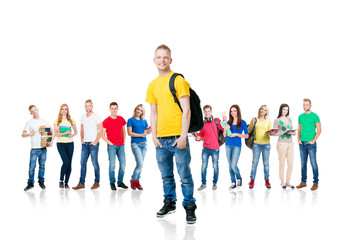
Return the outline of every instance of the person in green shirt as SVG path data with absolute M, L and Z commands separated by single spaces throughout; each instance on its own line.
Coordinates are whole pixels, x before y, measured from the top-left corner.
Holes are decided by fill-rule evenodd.
M 300 150 L 301 164 L 301 175 L 302 173 L 301 183 L 297 187 L 298 189 L 308 186 L 306 185 L 307 175 L 307 161 L 309 155 L 310 157 L 310 162 L 312 167 L 314 180 L 311 190 L 318 190 L 318 167 L 316 159 L 317 145 L 316 141 L 321 133 L 321 125 L 320 120 L 317 114 L 313 113 L 311 110 L 311 99 L 303 99 L 303 108 L 305 112 L 299 116 L 298 121 L 298 141 Z

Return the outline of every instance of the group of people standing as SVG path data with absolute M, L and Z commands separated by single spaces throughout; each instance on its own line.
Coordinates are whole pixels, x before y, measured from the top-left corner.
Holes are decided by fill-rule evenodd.
M 294 152 L 294 144 L 291 137 L 297 134 L 289 114 L 289 106 L 286 104 L 282 104 L 279 109 L 279 113 L 272 126 L 269 116 L 269 110 L 267 105 L 262 105 L 258 111 L 258 116 L 253 118 L 249 125 L 242 119 L 240 107 L 237 105 L 230 106 L 229 117 L 229 121 L 223 113 L 223 121 L 228 124 L 223 128 L 219 119 L 212 117 L 212 107 L 209 105 L 204 106 L 204 127 L 199 133 L 196 139 L 203 140 L 202 161 L 201 176 L 202 184 L 198 189 L 199 191 L 206 188 L 206 175 L 209 155 L 211 156 L 214 170 L 213 183 L 212 189 L 217 190 L 219 147 L 220 149 L 218 131 L 223 131 L 224 136 L 226 136 L 226 131 L 230 130 L 231 134 L 226 139 L 225 146 L 231 180 L 230 190 L 242 186 L 242 179 L 238 165 L 239 155 L 240 157 L 242 143 L 241 138 L 249 139 L 249 133 L 253 133 L 253 140 L 252 151 L 253 155 L 249 186 L 250 189 L 254 188 L 258 163 L 261 155 L 263 160 L 265 185 L 268 189 L 272 187 L 269 181 L 269 159 L 271 146 L 270 143 L 270 136 L 278 136 L 277 148 L 279 163 L 279 176 L 282 188 L 294 188 L 290 181 L 293 168 Z M 303 99 L 303 105 L 304 113 L 299 116 L 298 121 L 298 135 L 297 135 L 300 151 L 302 174 L 301 182 L 296 188 L 301 188 L 306 187 L 307 173 L 307 157 L 310 156 L 310 160 L 313 171 L 314 179 L 311 190 L 318 190 L 318 168 L 316 158 L 316 141 L 321 132 L 321 125 L 320 120 L 317 114 L 311 112 L 311 99 Z M 287 162 L 287 170 L 285 176 L 285 162 Z
M 99 115 L 93 112 L 93 104 L 90 99 L 85 102 L 86 114 L 82 115 L 80 132 L 82 145 L 81 156 L 81 174 L 79 184 L 72 188 L 76 190 L 85 188 L 86 164 L 90 155 L 94 167 L 95 175 L 94 183 L 91 189 L 99 188 L 100 176 L 100 170 L 98 160 L 99 141 L 101 137 L 107 144 L 109 163 L 109 176 L 111 189 L 116 191 L 116 185 L 121 188 L 128 188 L 123 182 L 126 163 L 125 150 L 124 146 L 126 135 L 125 125 L 127 125 L 127 132 L 131 139 L 131 148 L 136 161 L 136 165 L 130 181 L 132 189 L 143 189 L 140 183 L 140 176 L 147 148 L 146 135 L 151 134 L 156 150 L 156 158 L 162 179 L 164 195 L 163 207 L 156 213 L 157 217 L 161 218 L 176 211 L 176 185 L 174 177 L 174 156 L 181 183 L 182 192 L 184 197 L 182 204 L 186 212 L 186 220 L 189 225 L 196 222 L 196 200 L 194 196 L 194 184 L 190 167 L 191 158 L 188 137 L 188 131 L 191 119 L 190 96 L 190 84 L 179 74 L 175 79 L 174 86 L 179 104 L 175 101 L 169 87 L 171 76 L 175 73 L 169 68 L 172 62 L 171 51 L 166 45 L 160 45 L 155 51 L 155 55 L 153 61 L 159 73 L 158 77 L 149 84 L 145 100 L 150 104 L 150 127 L 144 118 L 145 110 L 142 104 L 136 105 L 132 117 L 126 122 L 124 118 L 118 115 L 118 103 L 112 102 L 109 107 L 111 115 L 102 121 Z M 242 186 L 242 179 L 238 166 L 238 162 L 241 151 L 242 142 L 241 138 L 249 138 L 249 133 L 253 132 L 254 142 L 252 147 L 253 157 L 249 187 L 254 188 L 257 167 L 261 153 L 263 158 L 265 181 L 266 187 L 270 188 L 269 175 L 270 136 L 265 133 L 272 128 L 268 115 L 269 111 L 266 105 L 260 107 L 257 118 L 253 118 L 248 126 L 241 116 L 241 111 L 238 105 L 231 106 L 229 113 L 229 121 L 223 113 L 223 121 L 212 116 L 212 108 L 209 104 L 203 107 L 204 115 L 204 126 L 199 132 L 197 140 L 203 139 L 202 162 L 202 184 L 197 190 L 206 189 L 206 176 L 208 159 L 211 155 L 214 169 L 213 189 L 217 190 L 219 149 L 219 134 L 221 130 L 226 138 L 225 145 L 231 179 L 230 189 Z M 301 153 L 302 179 L 297 188 L 305 187 L 307 178 L 307 159 L 309 154 L 314 176 L 314 183 L 312 190 L 318 189 L 318 169 L 316 161 L 316 141 L 320 134 L 321 128 L 319 117 L 311 111 L 311 103 L 310 99 L 304 99 L 304 113 L 298 118 L 298 140 Z M 57 137 L 57 148 L 63 163 L 61 168 L 59 188 L 69 188 L 68 183 L 71 172 L 71 166 L 74 147 L 73 138 L 78 132 L 75 122 L 70 116 L 68 105 L 64 104 L 60 106 L 60 111 L 52 129 L 52 140 L 48 147 L 53 145 L 54 138 Z M 279 131 L 270 132 L 270 135 L 279 137 L 277 148 L 280 164 L 280 176 L 282 188 L 293 187 L 290 182 L 293 159 L 293 148 L 292 137 L 296 131 L 287 131 L 294 129 L 289 114 L 289 106 L 282 104 L 278 115 L 273 127 Z M 41 148 L 41 136 L 39 132 L 39 126 L 52 126 L 45 120 L 40 118 L 38 108 L 32 104 L 28 109 L 33 118 L 27 122 L 21 137 L 31 137 L 31 147 L 29 170 L 29 177 L 25 192 L 34 186 L 34 173 L 37 160 L 39 164 L 38 182 L 41 188 L 45 189 L 44 180 L 44 171 L 47 151 L 45 147 Z M 119 161 L 119 168 L 117 182 L 115 176 L 115 169 L 116 155 Z M 285 181 L 284 174 L 284 167 L 286 158 L 288 163 L 288 168 Z M 60 131 L 61 127 L 71 128 L 67 131 Z
M 81 154 L 81 170 L 79 184 L 72 189 L 76 190 L 85 188 L 85 180 L 87 168 L 87 162 L 90 156 L 93 164 L 95 175 L 95 179 L 91 189 L 96 189 L 100 187 L 100 169 L 98 160 L 99 144 L 101 137 L 107 143 L 107 147 L 109 162 L 109 176 L 111 189 L 116 191 L 115 164 L 117 155 L 119 162 L 119 168 L 117 182 L 117 186 L 125 189 L 128 188 L 123 182 L 126 162 L 124 146 L 126 135 L 125 126 L 127 123 L 127 131 L 131 138 L 131 146 L 136 162 L 136 166 L 131 179 L 131 187 L 134 189 L 143 189 L 139 181 L 147 146 L 146 141 L 146 137 L 151 131 L 144 117 L 144 108 L 141 103 L 135 108 L 132 117 L 126 122 L 123 117 L 117 115 L 118 109 L 118 105 L 115 101 L 110 104 L 111 115 L 103 121 L 98 114 L 93 112 L 93 102 L 89 99 L 85 101 L 86 114 L 81 117 L 81 128 L 80 132 L 82 145 Z M 54 138 L 57 137 L 57 148 L 61 158 L 62 162 L 59 185 L 60 188 L 69 188 L 68 184 L 71 172 L 72 161 L 74 149 L 74 142 L 73 137 L 77 135 L 78 131 L 75 121 L 71 118 L 68 105 L 62 103 L 58 117 L 53 126 L 39 116 L 39 109 L 34 105 L 29 106 L 29 110 L 33 118 L 27 122 L 21 137 L 27 137 L 31 136 L 31 149 L 29 169 L 29 177 L 27 185 L 24 190 L 26 191 L 34 187 L 34 174 L 37 160 L 39 163 L 38 181 L 41 188 L 45 190 L 44 178 L 45 164 L 47 156 L 47 152 L 46 147 L 41 147 L 41 136 L 38 129 L 42 126 L 50 127 L 52 134 L 52 139 L 48 146 L 50 148 L 53 144 Z M 71 129 L 66 131 L 60 129 Z

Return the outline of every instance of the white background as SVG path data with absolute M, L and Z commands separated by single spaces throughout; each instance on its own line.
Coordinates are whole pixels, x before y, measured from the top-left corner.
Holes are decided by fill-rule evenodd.
M 338 54 L 337 14 L 338 8 L 336 1 L 115 1 L 1 1 L 0 6 L 0 31 L 1 127 L 1 165 L 0 172 L 2 189 L 0 199 L 1 239 L 174 239 L 222 239 L 231 237 L 257 239 L 304 239 L 333 238 L 337 236 L 334 222 L 338 213 L 336 201 L 337 197 L 336 177 L 337 167 L 335 123 L 338 117 L 335 109 Z M 208 188 L 202 192 L 195 192 L 198 208 L 196 212 L 198 219 L 194 226 L 186 226 L 179 179 L 177 187 L 178 201 L 176 213 L 159 221 L 155 215 L 162 205 L 162 184 L 155 157 L 155 150 L 150 137 L 148 137 L 148 150 L 141 180 L 144 191 L 111 191 L 109 187 L 107 149 L 102 139 L 100 148 L 101 186 L 96 192 L 90 190 L 94 177 L 92 164 L 88 161 L 86 189 L 78 192 L 59 190 L 58 183 L 61 161 L 55 145 L 49 150 L 46 165 L 46 191 L 41 191 L 37 183 L 32 191 L 24 192 L 28 174 L 30 140 L 20 138 L 25 124 L 30 118 L 28 106 L 35 103 L 40 110 L 40 116 L 52 123 L 57 117 L 60 105 L 67 102 L 71 114 L 80 129 L 80 118 L 84 112 L 84 100 L 92 98 L 95 111 L 105 118 L 109 115 L 109 102 L 116 101 L 120 106 L 119 114 L 127 120 L 137 104 L 144 103 L 147 86 L 158 74 L 152 60 L 156 46 L 166 43 L 172 50 L 172 70 L 183 74 L 200 97 L 203 105 L 212 104 L 214 116 L 220 117 L 223 111 L 228 112 L 232 103 L 241 106 L 243 119 L 249 122 L 262 104 L 268 104 L 272 123 L 277 116 L 280 103 L 289 103 L 291 116 L 294 123 L 302 112 L 302 99 L 306 97 L 312 100 L 314 112 L 320 116 L 323 130 L 318 142 L 319 190 L 311 193 L 312 171 L 308 165 L 308 188 L 304 190 L 284 191 L 279 186 L 277 153 L 275 149 L 277 138 L 271 139 L 270 170 L 272 190 L 265 190 L 262 163 L 260 159 L 254 191 L 249 191 L 248 186 L 252 155 L 251 151 L 243 145 L 239 166 L 243 179 L 242 191 L 229 192 L 230 179 L 224 145 L 221 149 L 219 187 L 217 191 L 211 191 L 212 165 L 208 169 Z M 190 138 L 192 160 L 191 167 L 196 188 L 200 185 L 201 145 Z M 80 173 L 80 137 L 76 135 L 70 187 L 77 185 Z M 127 168 L 124 181 L 128 185 L 135 164 L 128 137 L 126 143 Z M 296 143 L 292 184 L 297 185 L 300 181 L 300 161 L 298 147 Z M 147 117 L 149 122 L 149 107 L 146 103 Z

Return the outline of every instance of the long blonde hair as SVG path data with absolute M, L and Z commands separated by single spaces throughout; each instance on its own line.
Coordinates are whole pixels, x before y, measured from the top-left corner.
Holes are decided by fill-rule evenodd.
M 60 108 L 57 121 L 57 126 L 59 126 L 62 121 L 62 116 L 61 111 L 63 107 L 67 107 L 67 115 L 66 117 L 67 119 L 71 124 L 73 127 L 73 122 L 70 116 L 69 109 L 68 105 L 66 104 L 62 104 L 60 107 Z
M 141 114 L 140 119 L 142 119 L 143 121 L 145 114 L 145 110 L 143 104 L 138 104 L 140 105 L 137 105 L 134 109 L 132 117 L 133 118 L 137 117 L 136 116 L 136 111 L 138 107 L 141 107 L 142 109 L 142 116 Z

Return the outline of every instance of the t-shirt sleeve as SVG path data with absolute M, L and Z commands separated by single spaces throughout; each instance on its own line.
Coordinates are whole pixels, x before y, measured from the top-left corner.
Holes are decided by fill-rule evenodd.
M 96 124 L 98 124 L 102 123 L 102 119 L 101 119 L 100 115 L 96 115 Z
M 183 77 L 179 76 L 175 79 L 175 84 L 176 94 L 178 98 L 179 99 L 184 96 L 190 96 L 190 90 L 189 92 L 190 86 L 190 85 Z
M 299 115 L 298 120 L 298 124 L 301 124 L 301 115 Z
M 146 120 L 144 119 L 145 124 L 145 128 L 149 127 L 148 126 L 148 124 Z
M 84 122 L 84 116 L 85 118 L 84 114 L 81 118 L 80 123 L 83 124 Z
M 244 134 L 248 134 L 248 131 L 247 124 L 243 119 L 242 121 L 242 129 L 243 127 Z
M 132 119 L 130 117 L 127 122 L 127 127 L 132 127 Z
M 106 119 L 102 122 L 103 124 L 103 128 L 107 129 L 107 120 Z
M 24 131 L 29 132 L 30 128 L 29 122 L 28 122 L 25 124 Z
M 315 122 L 315 123 L 319 123 L 320 121 L 320 119 L 318 115 L 316 113 L 315 115 L 315 120 L 314 118 Z
M 121 118 L 122 126 L 126 125 L 126 122 L 124 118 L 122 116 Z
M 154 82 L 151 82 L 148 87 L 146 96 L 146 100 L 145 101 L 151 104 L 157 104 L 157 101 L 154 94 Z

